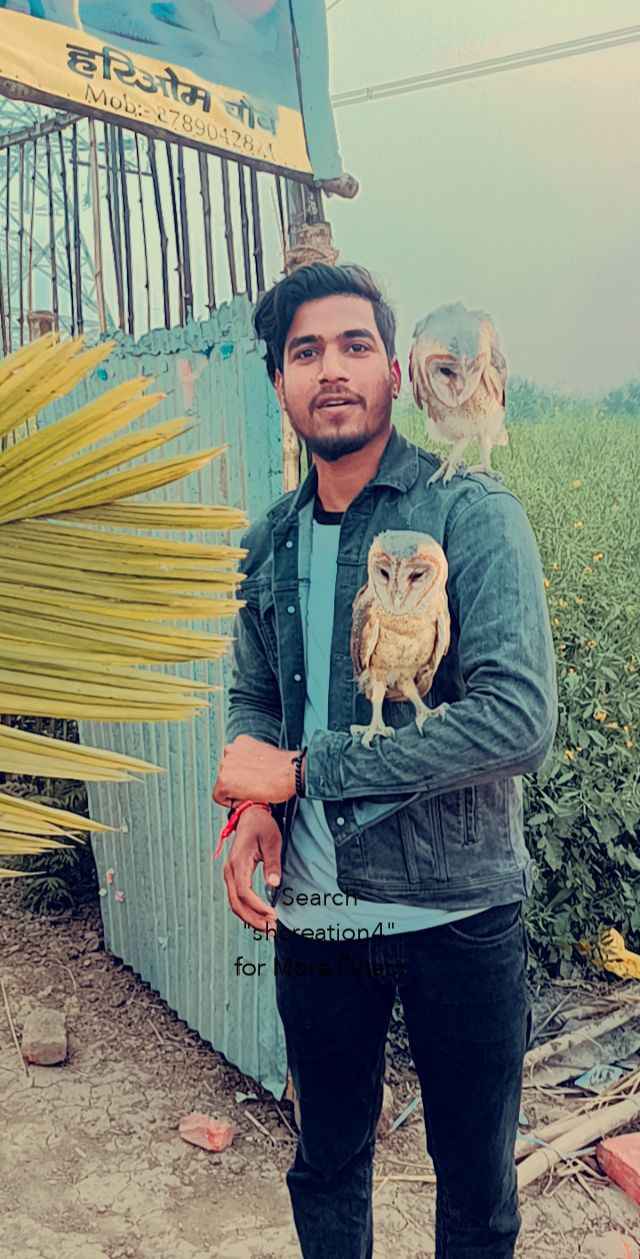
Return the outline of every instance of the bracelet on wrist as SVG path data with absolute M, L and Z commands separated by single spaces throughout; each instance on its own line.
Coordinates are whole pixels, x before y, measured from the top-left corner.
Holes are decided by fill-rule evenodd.
M 306 794 L 305 784 L 303 774 L 303 764 L 308 750 L 306 746 L 292 761 L 295 767 L 295 793 L 297 797 L 304 798 Z
M 236 829 L 241 816 L 245 812 L 250 808 L 254 807 L 258 807 L 271 813 L 271 806 L 269 803 L 248 800 L 236 805 L 229 810 L 228 819 L 225 825 L 221 829 L 216 849 L 212 855 L 212 859 L 215 860 L 221 855 L 225 841 Z

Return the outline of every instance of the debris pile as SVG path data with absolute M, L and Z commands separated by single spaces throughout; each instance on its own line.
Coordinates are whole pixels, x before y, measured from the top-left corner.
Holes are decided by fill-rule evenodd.
M 640 1203 L 640 1136 L 633 1131 L 640 1121 L 640 984 L 633 983 L 595 1000 L 591 993 L 587 1004 L 579 1004 L 581 984 L 557 980 L 553 987 L 566 985 L 570 990 L 537 1028 L 536 1039 L 540 1038 L 544 1028 L 561 1020 L 560 1035 L 553 1030 L 525 1056 L 523 1095 L 524 1103 L 516 1152 L 520 1190 L 546 1175 L 550 1178 L 573 1175 L 592 1197 L 591 1184 L 612 1179 Z M 527 1123 L 526 1112 L 537 1102 L 562 1105 L 562 1114 L 541 1125 Z M 628 1135 L 608 1139 L 625 1128 Z

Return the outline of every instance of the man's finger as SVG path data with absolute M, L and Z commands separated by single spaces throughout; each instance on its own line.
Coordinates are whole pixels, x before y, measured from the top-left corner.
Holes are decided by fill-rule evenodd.
M 274 835 L 269 838 L 260 840 L 260 847 L 263 860 L 264 874 L 266 883 L 272 886 L 277 886 L 281 880 L 281 853 L 282 843 L 280 835 Z
M 270 926 L 274 927 L 276 920 L 275 910 L 258 896 L 251 888 L 251 876 L 249 871 L 239 870 L 237 864 L 230 859 L 226 864 L 223 871 L 230 906 L 233 912 L 244 921 L 260 930 L 265 930 Z
M 275 929 L 276 918 L 268 917 L 264 915 L 259 915 L 248 909 L 240 902 L 233 886 L 229 881 L 225 880 L 227 883 L 228 901 L 233 913 L 245 924 L 265 933 Z

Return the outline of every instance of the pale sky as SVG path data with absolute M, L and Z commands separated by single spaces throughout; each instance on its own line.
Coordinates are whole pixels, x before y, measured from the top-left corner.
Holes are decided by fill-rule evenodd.
M 342 260 L 363 262 L 378 276 L 398 312 L 400 360 L 405 368 L 408 344 L 415 320 L 443 302 L 458 300 L 487 309 L 495 319 L 511 371 L 548 386 L 587 392 L 609 389 L 640 372 L 640 48 L 639 43 L 366 104 L 338 108 L 335 115 L 345 168 L 359 178 L 362 191 L 353 203 L 334 197 L 325 202 Z M 420 0 L 342 0 L 328 16 L 335 93 L 639 23 L 637 0 L 449 0 L 446 5 Z

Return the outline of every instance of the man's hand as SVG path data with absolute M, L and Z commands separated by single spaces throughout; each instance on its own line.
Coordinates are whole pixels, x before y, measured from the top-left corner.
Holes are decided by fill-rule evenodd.
M 213 799 L 219 804 L 227 808 L 234 802 L 249 800 L 268 803 L 282 803 L 295 795 L 295 769 L 293 762 L 296 752 L 278 749 L 271 745 L 246 735 L 240 735 L 230 744 L 225 747 L 213 791 Z
M 223 872 L 230 908 L 241 920 L 253 927 L 267 933 L 275 931 L 277 917 L 275 909 L 259 898 L 252 888 L 253 875 L 258 863 L 263 862 L 265 881 L 273 886 L 281 880 L 281 857 L 282 837 L 275 819 L 262 808 L 246 809 L 239 820 L 235 836 Z

